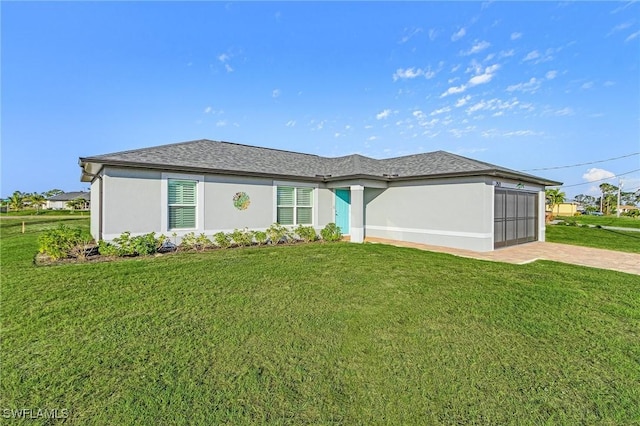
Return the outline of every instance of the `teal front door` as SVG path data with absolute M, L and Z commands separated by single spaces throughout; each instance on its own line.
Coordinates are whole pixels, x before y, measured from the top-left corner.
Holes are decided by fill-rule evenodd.
M 335 189 L 335 221 L 336 225 L 340 228 L 343 235 L 347 235 L 350 234 L 350 190 L 346 189 Z

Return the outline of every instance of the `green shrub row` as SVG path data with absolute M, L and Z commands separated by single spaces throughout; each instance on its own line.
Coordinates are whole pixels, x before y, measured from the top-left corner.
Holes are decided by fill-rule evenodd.
M 161 234 L 157 239 L 154 233 L 131 237 L 130 232 L 125 232 L 111 242 L 99 241 L 98 245 L 100 254 L 106 256 L 116 256 L 120 257 L 129 256 L 149 255 L 161 251 L 173 251 L 177 250 L 190 251 L 202 251 L 214 248 L 242 247 L 256 245 L 293 243 L 297 241 L 312 242 L 320 238 L 313 227 L 300 225 L 292 230 L 275 222 L 265 231 L 255 231 L 247 229 L 236 229 L 231 233 L 218 232 L 210 238 L 203 233 L 196 235 L 193 231 L 182 236 L 180 244 L 177 246 L 170 241 L 169 237 Z M 324 241 L 339 241 L 342 237 L 340 229 L 333 223 L 329 223 L 320 233 Z
M 308 242 L 312 242 L 321 238 L 312 226 L 306 226 L 300 225 L 292 230 L 275 222 L 266 231 L 255 231 L 247 229 L 237 229 L 229 233 L 219 232 L 213 235 L 211 240 L 204 233 L 197 236 L 193 232 L 183 236 L 179 246 L 180 250 L 199 251 L 212 248 L 225 248 L 233 246 L 240 247 L 255 245 L 292 243 L 297 241 Z M 330 222 L 320 233 L 324 241 L 339 241 L 342 237 L 339 227 Z

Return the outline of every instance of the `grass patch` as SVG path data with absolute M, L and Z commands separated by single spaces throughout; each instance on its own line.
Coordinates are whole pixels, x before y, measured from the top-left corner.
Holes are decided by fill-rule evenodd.
M 588 228 L 560 225 L 547 225 L 545 237 L 546 241 L 560 243 L 590 247 L 620 251 L 635 253 L 640 253 L 640 232 L 636 231 L 623 231 L 593 228 Z
M 521 266 L 486 262 L 386 245 L 337 243 L 253 248 L 124 260 L 120 262 L 33 267 L 37 231 L 21 235 L 9 221 L 1 221 L 2 282 L 0 408 L 68 408 L 70 424 L 127 424 L 136 420 L 156 424 L 584 424 L 630 424 L 640 418 L 639 366 L 640 299 L 635 275 L 541 261 Z M 34 224 L 29 228 L 55 226 L 56 222 Z
M 90 211 L 76 210 L 56 210 L 42 209 L 38 211 L 34 209 L 24 209 L 18 211 L 0 212 L 0 217 L 30 216 L 75 216 L 86 217 L 90 216 Z
M 634 228 L 640 228 L 640 218 L 628 217 L 622 216 L 619 218 L 615 216 L 602 216 L 581 215 L 577 216 L 564 217 L 560 216 L 556 219 L 571 221 L 574 221 L 579 224 L 608 226 Z

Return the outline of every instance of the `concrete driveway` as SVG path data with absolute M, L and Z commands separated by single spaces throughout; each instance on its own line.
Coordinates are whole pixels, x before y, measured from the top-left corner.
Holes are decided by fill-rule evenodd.
M 365 242 L 381 243 L 404 247 L 408 247 L 437 252 L 447 253 L 463 257 L 516 264 L 524 264 L 539 260 L 547 260 L 590 267 L 619 271 L 637 275 L 640 275 L 640 254 L 622 252 L 564 244 L 544 242 L 534 242 L 500 249 L 485 253 L 466 250 L 412 243 L 376 238 L 367 238 Z

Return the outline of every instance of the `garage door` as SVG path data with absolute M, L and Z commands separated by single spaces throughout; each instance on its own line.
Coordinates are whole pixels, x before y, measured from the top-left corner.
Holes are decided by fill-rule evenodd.
M 495 195 L 494 224 L 494 248 L 496 248 L 536 241 L 538 233 L 538 195 L 535 193 L 531 193 L 520 191 L 500 189 L 495 188 Z

